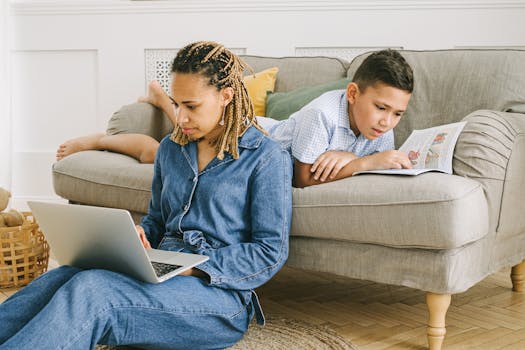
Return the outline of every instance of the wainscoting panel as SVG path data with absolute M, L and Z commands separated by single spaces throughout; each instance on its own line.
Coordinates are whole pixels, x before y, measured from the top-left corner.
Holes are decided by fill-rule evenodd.
M 19 210 L 27 210 L 25 200 L 33 200 L 56 201 L 60 198 L 55 195 L 52 186 L 52 176 L 51 167 L 55 160 L 55 152 L 41 152 L 35 151 L 33 152 L 14 152 L 13 157 L 13 178 L 11 192 L 16 195 L 13 196 L 11 206 Z
M 53 50 L 49 51 L 18 51 L 13 53 L 12 99 L 13 103 L 13 148 L 15 152 L 26 151 L 54 151 L 59 143 L 68 138 L 96 131 L 94 119 L 97 113 L 97 52 L 93 50 Z
M 54 197 L 51 179 L 51 167 L 55 159 L 55 152 L 59 144 L 70 138 L 90 133 L 96 132 L 97 96 L 97 50 L 38 50 L 34 51 L 13 51 L 12 98 L 13 144 L 12 169 L 12 191 L 15 197 L 30 196 L 49 198 Z

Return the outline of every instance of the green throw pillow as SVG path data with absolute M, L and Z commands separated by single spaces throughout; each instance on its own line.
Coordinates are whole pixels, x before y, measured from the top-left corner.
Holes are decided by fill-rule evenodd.
M 340 89 L 345 89 L 351 79 L 347 78 L 313 86 L 301 88 L 287 92 L 280 92 L 270 93 L 267 95 L 266 106 L 266 117 L 268 117 L 279 120 L 287 119 L 291 114 L 297 111 L 314 99 L 316 98 L 325 92 Z

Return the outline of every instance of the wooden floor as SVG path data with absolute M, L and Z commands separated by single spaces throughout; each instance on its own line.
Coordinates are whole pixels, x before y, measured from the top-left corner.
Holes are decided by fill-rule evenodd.
M 350 340 L 362 350 L 381 349 L 427 349 L 426 335 L 427 309 L 425 302 L 425 292 L 412 289 L 344 278 L 337 276 L 286 268 L 266 285 L 259 289 L 259 295 L 266 314 L 277 314 L 318 324 L 329 326 L 346 339 Z M 451 305 L 447 314 L 447 335 L 443 345 L 443 349 L 525 349 L 525 294 L 511 292 L 510 268 L 491 276 L 464 293 L 453 296 Z
M 362 350 L 379 349 L 427 349 L 426 333 L 427 311 L 424 292 L 407 288 L 349 279 L 327 274 L 306 272 L 298 269 L 284 268 L 272 281 L 258 290 L 262 305 L 267 315 L 278 316 L 306 321 L 310 323 L 329 326 L 342 336 L 351 341 Z M 443 348 L 448 350 L 457 349 L 525 349 L 525 294 L 512 292 L 509 274 L 511 269 L 506 269 L 489 277 L 468 291 L 452 297 L 452 303 L 447 314 L 447 334 Z M 2 290 L 0 294 L 0 303 L 16 291 Z M 51 260 L 50 266 L 57 266 Z

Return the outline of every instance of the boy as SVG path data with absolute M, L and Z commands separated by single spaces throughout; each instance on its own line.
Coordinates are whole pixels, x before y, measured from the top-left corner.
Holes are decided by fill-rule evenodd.
M 279 142 L 287 149 L 294 159 L 294 187 L 303 187 L 336 180 L 351 176 L 354 172 L 364 170 L 396 168 L 411 168 L 411 163 L 405 153 L 394 150 L 394 139 L 392 130 L 398 123 L 407 106 L 413 90 L 413 76 L 412 69 L 398 52 L 393 50 L 382 50 L 369 55 L 359 67 L 346 89 L 327 92 L 312 101 L 286 120 L 278 122 L 265 118 L 258 118 L 259 123 L 268 130 L 272 138 Z
M 304 187 L 349 177 L 355 172 L 362 170 L 397 168 L 410 168 L 411 164 L 406 154 L 394 150 L 394 139 L 392 130 L 399 122 L 409 102 L 413 88 L 413 75 L 411 67 L 396 50 L 382 50 L 369 55 L 358 68 L 352 81 L 345 90 L 334 90 L 321 95 L 283 121 L 276 121 L 270 118 L 258 117 L 258 122 L 267 129 L 271 137 L 288 150 L 294 160 L 294 187 Z M 149 136 L 133 134 L 109 135 L 99 134 L 71 140 L 60 146 L 56 156 L 58 160 L 72 153 L 87 149 L 105 149 L 128 154 L 143 162 L 153 162 L 158 143 Z M 162 109 L 175 124 L 176 118 L 176 111 L 170 99 L 158 82 L 154 81 L 148 86 L 148 95 L 138 100 L 150 103 Z

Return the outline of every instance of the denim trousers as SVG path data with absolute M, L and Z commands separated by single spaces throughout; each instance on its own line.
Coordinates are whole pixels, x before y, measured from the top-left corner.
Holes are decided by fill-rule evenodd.
M 81 270 L 67 265 L 47 272 L 16 293 L 0 305 L 0 350 L 70 349 L 81 350 L 94 348 L 96 344 L 125 345 L 149 349 L 221 349 L 229 347 L 242 338 L 254 313 L 251 301 L 251 292 L 222 289 L 209 286 L 202 278 L 177 276 L 159 284 L 144 283 L 127 276 L 106 270 Z

